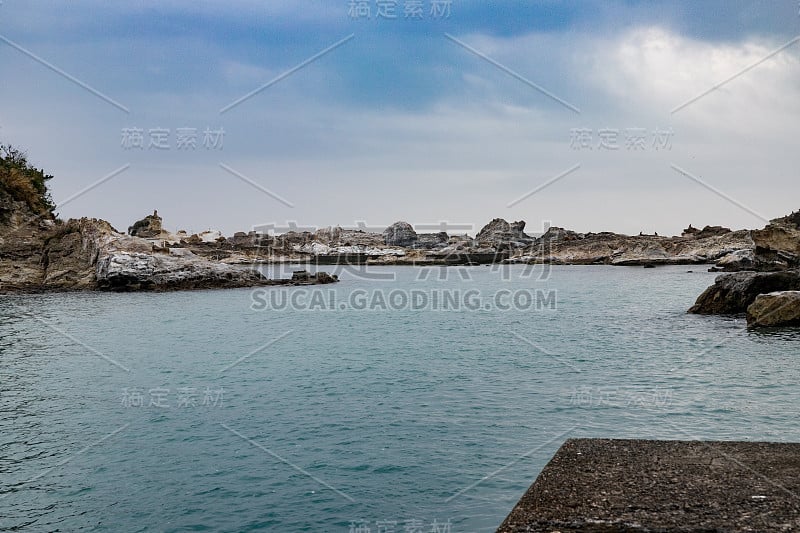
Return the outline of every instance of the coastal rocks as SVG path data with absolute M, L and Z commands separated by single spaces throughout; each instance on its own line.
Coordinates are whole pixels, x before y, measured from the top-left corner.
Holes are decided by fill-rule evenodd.
M 221 242 L 225 240 L 225 238 L 220 230 L 207 230 L 194 235 L 193 236 L 199 238 L 199 242 L 206 243 L 212 243 Z
M 314 240 L 328 245 L 340 242 L 342 235 L 343 231 L 341 227 L 337 226 L 335 227 L 329 227 L 320 229 L 313 233 L 313 238 Z
M 243 287 L 259 285 L 267 281 L 256 270 L 242 269 L 225 264 L 194 257 L 184 257 L 169 255 L 119 251 L 100 256 L 96 268 L 97 289 L 115 291 L 165 290 L 235 287 Z
M 478 247 L 485 246 L 493 247 L 498 250 L 502 250 L 512 248 L 520 248 L 532 245 L 535 240 L 523 232 L 527 222 L 523 221 L 509 222 L 501 218 L 495 218 L 480 230 L 476 236 L 475 241 L 478 243 Z
M 791 326 L 800 326 L 800 291 L 783 291 L 757 295 L 755 300 L 747 309 L 747 326 L 760 327 Z
M 154 210 L 153 214 L 149 215 L 138 221 L 137 221 L 127 229 L 129 235 L 144 238 L 155 238 L 160 236 L 163 230 L 162 225 L 162 218 L 158 215 L 157 210 Z
M 7 237 L 0 245 L 0 293 L 87 290 L 126 291 L 149 290 L 158 291 L 192 289 L 244 287 L 265 285 L 286 284 L 291 280 L 267 280 L 256 270 L 238 267 L 194 255 L 189 249 L 175 247 L 167 249 L 155 248 L 151 241 L 117 232 L 107 221 L 88 218 L 83 218 L 56 224 L 44 224 L 39 221 L 30 225 L 16 227 L 17 235 L 7 234 L 8 225 L 0 227 L 0 234 Z M 307 283 L 331 283 L 330 278 L 319 275 Z
M 313 274 L 303 270 L 304 271 L 294 271 L 291 280 L 295 284 L 299 285 L 322 284 L 330 284 L 338 281 L 338 276 L 329 274 L 325 272 L 320 272 Z
M 685 237 L 693 237 L 700 239 L 723 235 L 732 231 L 731 229 L 720 226 L 705 226 L 702 230 L 695 228 L 690 224 L 688 228 L 683 231 L 682 236 Z
M 417 242 L 418 238 L 417 233 L 409 223 L 401 221 L 393 223 L 383 231 L 384 243 L 388 246 L 411 247 Z
M 314 241 L 316 242 L 306 243 L 302 245 L 294 245 L 293 250 L 299 253 L 315 255 L 326 255 L 331 253 L 331 247 L 327 245 Z
M 44 238 L 53 231 L 53 217 L 43 218 L 33 212 L 24 202 L 16 201 L 2 195 L 2 186 L 0 182 L 0 293 L 23 291 L 31 287 L 41 284 L 45 269 L 42 263 Z
M 754 249 L 744 249 L 740 250 L 736 250 L 724 256 L 716 262 L 716 268 L 728 272 L 735 272 L 747 270 L 754 270 L 756 262 L 755 253 Z
M 418 238 L 413 246 L 415 249 L 428 250 L 440 249 L 446 247 L 450 239 L 446 232 L 442 231 L 442 232 L 426 234 L 418 234 Z
M 800 210 L 788 216 L 772 220 L 764 229 L 752 231 L 752 235 L 755 246 L 756 261 L 760 270 L 779 270 L 800 267 Z
M 698 314 L 727 314 L 744 313 L 760 294 L 782 291 L 795 291 L 800 290 L 800 271 L 769 272 L 740 272 L 718 276 L 714 284 L 703 292 L 698 298 L 695 304 L 689 309 L 689 313 Z
M 747 270 L 766 272 L 786 270 L 800 267 L 800 210 L 788 216 L 772 220 L 763 229 L 749 231 L 751 246 L 737 250 L 730 250 L 737 255 L 723 258 L 715 265 L 715 269 L 729 272 Z M 751 253 L 744 252 L 749 249 Z
M 652 235 L 630 236 L 606 232 L 582 234 L 560 228 L 552 227 L 529 249 L 518 251 L 509 261 L 518 262 L 564 264 L 606 264 L 620 266 L 639 266 L 647 264 L 695 264 L 713 262 L 733 252 L 740 250 L 752 250 L 754 246 L 749 231 L 722 232 L 718 235 L 699 239 L 695 237 L 663 237 Z
M 543 242 L 556 243 L 580 240 L 586 237 L 584 234 L 579 234 L 574 231 L 559 227 L 552 226 L 541 236 L 540 241 Z
M 353 245 L 329 246 L 315 241 L 313 242 L 294 246 L 293 250 L 298 253 L 317 257 L 322 256 L 329 256 L 360 255 L 372 257 L 391 256 L 402 256 L 406 254 L 406 250 L 402 248 L 374 247 L 370 247 L 362 245 Z

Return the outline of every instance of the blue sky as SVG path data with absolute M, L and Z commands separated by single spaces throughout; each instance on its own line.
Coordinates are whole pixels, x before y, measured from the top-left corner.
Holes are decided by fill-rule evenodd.
M 55 175 L 52 192 L 59 203 L 121 168 L 126 169 L 60 207 L 62 217 L 93 216 L 107 219 L 120 230 L 156 207 L 170 229 L 238 231 L 269 223 L 350 226 L 361 220 L 377 228 L 401 219 L 417 224 L 445 221 L 481 226 L 492 218 L 525 219 L 534 232 L 545 221 L 582 231 L 679 233 L 688 223 L 760 228 L 762 221 L 800 208 L 797 185 L 800 78 L 800 8 L 796 2 L 695 1 L 677 2 L 485 2 L 452 0 L 449 16 L 432 16 L 433 0 L 423 0 L 423 18 L 404 18 L 405 0 L 396 1 L 396 19 L 376 18 L 379 1 L 369 0 L 370 18 L 352 16 L 350 1 L 132 2 L 119 6 L 97 1 L 63 3 L 5 0 L 0 7 L 0 140 L 27 148 L 32 160 Z M 124 128 L 142 128 L 146 144 L 150 130 L 169 129 L 168 149 L 127 149 L 121 145 Z M 225 131 L 222 148 L 177 150 L 177 129 L 196 128 L 200 145 L 205 129 Z M 346 38 L 340 46 L 222 114 L 219 110 Z M 647 144 L 634 151 L 625 145 L 632 132 L 646 132 Z M 725 80 L 730 80 L 680 110 L 674 109 Z M 587 145 L 576 143 L 578 132 L 589 132 Z M 601 134 L 617 142 L 601 146 Z M 56 73 L 31 55 L 61 70 Z M 656 147 L 657 134 L 668 141 Z

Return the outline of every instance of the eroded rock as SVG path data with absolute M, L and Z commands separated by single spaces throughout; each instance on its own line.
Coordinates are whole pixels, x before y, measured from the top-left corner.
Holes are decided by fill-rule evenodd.
M 795 291 L 800 290 L 800 271 L 793 270 L 778 272 L 740 272 L 722 275 L 717 277 L 714 284 L 701 294 L 694 305 L 689 309 L 689 313 L 702 314 L 729 314 L 744 313 L 759 295 L 779 291 Z
M 153 214 L 149 215 L 138 221 L 128 228 L 128 234 L 132 236 L 147 238 L 155 238 L 160 236 L 163 230 L 162 225 L 162 219 L 158 214 L 157 210 L 154 210 Z
M 501 218 L 495 218 L 482 228 L 475 237 L 478 247 L 493 247 L 498 250 L 503 250 L 513 248 L 519 248 L 532 245 L 535 240 L 525 233 L 524 229 L 526 225 L 526 221 L 521 221 L 509 222 Z
M 747 309 L 747 320 L 748 326 L 763 327 L 790 326 L 800 326 L 800 291 L 782 291 L 758 295 L 755 300 Z
M 383 231 L 384 243 L 389 246 L 411 247 L 417 242 L 418 238 L 417 234 L 413 227 L 409 223 L 402 221 L 393 223 Z

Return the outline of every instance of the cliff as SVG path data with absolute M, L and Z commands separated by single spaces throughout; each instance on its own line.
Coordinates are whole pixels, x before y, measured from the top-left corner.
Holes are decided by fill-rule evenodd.
M 195 255 L 187 250 L 169 250 L 141 237 L 120 233 L 106 221 L 90 218 L 72 219 L 64 222 L 57 219 L 44 182 L 51 178 L 28 164 L 23 153 L 0 145 L 0 293 L 84 290 L 166 290 L 240 287 L 261 285 L 327 283 L 336 281 L 335 277 L 319 275 L 285 280 L 267 280 L 257 270 L 238 267 Z M 131 233 L 161 235 L 160 217 L 155 213 L 142 223 L 133 225 Z

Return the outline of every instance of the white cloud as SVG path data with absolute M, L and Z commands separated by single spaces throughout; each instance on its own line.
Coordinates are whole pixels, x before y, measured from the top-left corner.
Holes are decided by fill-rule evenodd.
M 481 225 L 495 216 L 525 220 L 537 229 L 542 218 L 581 230 L 680 232 L 688 223 L 756 227 L 762 222 L 669 168 L 673 162 L 767 216 L 779 216 L 797 208 L 796 179 L 800 158 L 795 142 L 800 101 L 800 42 L 674 115 L 670 110 L 770 53 L 781 41 L 705 42 L 650 25 L 610 36 L 564 32 L 501 38 L 483 35 L 464 35 L 463 40 L 582 109 L 580 116 L 442 38 L 464 69 L 443 89 L 436 104 L 414 110 L 362 105 L 336 98 L 325 81 L 333 66 L 320 64 L 303 71 L 302 78 L 269 90 L 221 118 L 214 113 L 233 96 L 212 94 L 201 87 L 184 95 L 165 91 L 137 99 L 148 103 L 145 117 L 117 117 L 79 91 L 64 90 L 65 81 L 33 64 L 29 69 L 38 75 L 34 92 L 22 82 L 0 88 L 0 98 L 18 105 L 5 114 L 2 133 L 22 132 L 20 142 L 30 149 L 33 159 L 58 174 L 53 186 L 66 195 L 126 162 L 131 155 L 118 150 L 118 129 L 135 119 L 141 127 L 223 125 L 229 133 L 224 153 L 193 159 L 172 154 L 159 161 L 146 152 L 137 156 L 129 172 L 65 209 L 64 216 L 103 216 L 122 229 L 156 207 L 170 226 L 200 229 L 218 227 L 229 233 L 261 223 L 293 221 L 322 225 L 351 224 L 360 219 L 379 225 L 403 218 L 415 222 L 446 220 Z M 569 147 L 570 128 L 672 127 L 675 133 L 672 151 L 575 151 Z M 220 73 L 230 85 L 253 89 L 278 73 L 238 59 L 222 63 Z M 219 159 L 296 204 L 295 210 L 284 207 L 217 168 Z M 509 210 L 505 205 L 579 162 L 582 168 Z M 287 16 L 289 2 L 271 6 Z

